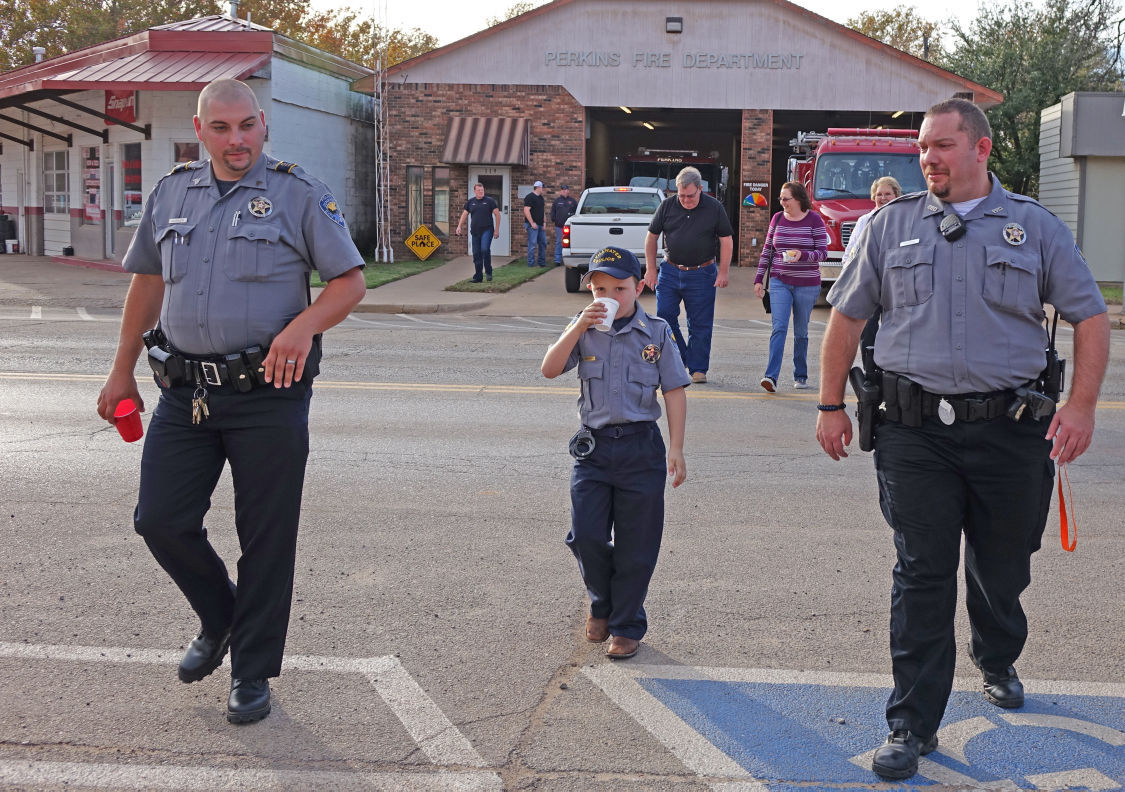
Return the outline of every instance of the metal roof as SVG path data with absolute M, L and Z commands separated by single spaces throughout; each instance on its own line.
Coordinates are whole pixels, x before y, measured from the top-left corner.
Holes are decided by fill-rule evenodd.
M 42 81 L 43 89 L 70 90 L 111 89 L 178 90 L 200 89 L 208 83 L 219 78 L 244 79 L 270 61 L 271 53 L 165 52 L 147 52 L 95 64 L 60 73 Z

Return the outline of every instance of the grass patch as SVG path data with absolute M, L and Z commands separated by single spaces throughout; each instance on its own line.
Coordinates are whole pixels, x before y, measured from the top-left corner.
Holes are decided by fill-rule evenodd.
M 1101 285 L 1100 287 L 1103 298 L 1107 304 L 1122 304 L 1123 298 L 1123 286 L 1119 284 L 1115 285 Z
M 492 282 L 485 281 L 480 283 L 473 283 L 471 278 L 459 281 L 445 288 L 449 291 L 466 292 L 501 293 L 506 292 L 527 281 L 537 277 L 551 270 L 554 266 L 529 268 L 526 264 L 526 256 L 512 260 L 506 266 L 494 267 Z
M 376 262 L 373 257 L 364 256 L 366 266 L 363 271 L 367 288 L 371 289 L 398 280 L 444 265 L 448 260 L 436 257 L 431 257 L 425 261 L 415 260 L 388 262 Z M 317 273 L 313 272 L 311 278 L 311 286 L 315 288 L 324 286 Z

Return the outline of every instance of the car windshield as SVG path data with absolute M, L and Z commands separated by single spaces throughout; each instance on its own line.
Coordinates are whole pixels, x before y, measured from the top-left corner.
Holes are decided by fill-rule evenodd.
M 816 178 L 814 188 L 814 198 L 818 200 L 831 199 L 869 199 L 872 181 L 883 176 L 893 176 L 900 184 L 904 194 L 927 190 L 917 154 L 893 154 L 885 153 L 871 154 L 858 152 L 846 154 L 828 154 L 818 158 L 816 165 Z
M 661 197 L 655 193 L 645 192 L 608 191 L 604 192 L 591 192 L 586 195 L 581 213 L 598 214 L 654 214 L 661 204 Z

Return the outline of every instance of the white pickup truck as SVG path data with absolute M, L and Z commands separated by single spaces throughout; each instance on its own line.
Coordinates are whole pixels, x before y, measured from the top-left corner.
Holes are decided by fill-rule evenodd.
M 631 250 L 643 264 L 645 241 L 649 224 L 665 196 L 661 189 L 646 187 L 620 187 L 595 187 L 584 190 L 578 202 L 575 214 L 569 218 L 563 230 L 563 259 L 567 292 L 579 292 L 581 279 L 588 269 L 589 260 L 594 253 L 609 245 Z

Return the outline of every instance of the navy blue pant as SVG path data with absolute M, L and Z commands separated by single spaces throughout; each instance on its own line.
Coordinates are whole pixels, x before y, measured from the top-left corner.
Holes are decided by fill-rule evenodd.
M 148 429 L 142 457 L 139 498 L 134 517 L 135 526 L 155 558 L 183 592 L 208 635 L 217 636 L 231 628 L 232 677 L 248 680 L 279 675 L 291 605 L 296 543 L 305 466 L 308 453 L 308 415 L 312 388 L 299 382 L 288 389 L 262 388 L 239 394 L 230 386 L 208 387 L 210 418 L 197 425 L 191 424 L 192 385 L 163 390 Z M 235 522 L 241 550 L 236 589 L 223 562 L 209 543 L 203 521 L 225 462 L 230 464 L 235 496 Z
M 489 228 L 479 233 L 471 233 L 471 247 L 474 264 L 474 281 L 481 281 L 483 275 L 491 276 L 493 273 L 490 248 L 493 237 L 493 228 L 490 224 Z
M 595 618 L 607 618 L 611 634 L 640 640 L 647 631 L 647 619 L 643 604 L 658 557 L 664 522 L 664 492 L 666 477 L 666 449 L 656 422 L 624 425 L 625 430 L 635 432 L 616 438 L 612 429 L 595 431 L 596 448 L 589 458 L 575 461 L 571 479 L 572 526 L 565 542 L 576 558 L 591 601 L 591 612 Z
M 966 603 L 972 632 L 971 649 L 978 663 L 987 670 L 1003 672 L 1018 659 L 1029 631 L 1019 597 L 1030 582 L 1030 556 L 1039 549 L 1050 505 L 1054 466 L 1048 455 L 1051 444 L 1044 439 L 1048 422 L 1016 422 L 1004 417 L 989 421 L 944 425 L 935 418 L 927 418 L 917 430 L 895 423 L 882 423 L 876 430 L 875 457 L 882 512 L 894 531 L 897 560 L 892 576 L 890 639 L 894 687 L 887 704 L 887 720 L 891 729 L 907 729 L 927 739 L 939 726 L 951 691 L 956 656 L 954 628 L 961 536 L 965 538 Z

